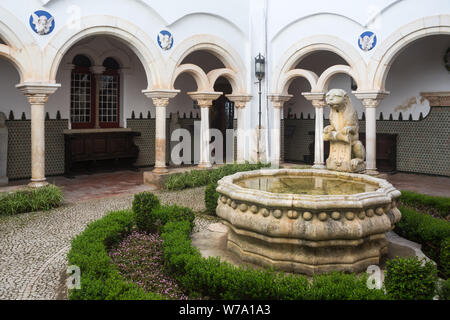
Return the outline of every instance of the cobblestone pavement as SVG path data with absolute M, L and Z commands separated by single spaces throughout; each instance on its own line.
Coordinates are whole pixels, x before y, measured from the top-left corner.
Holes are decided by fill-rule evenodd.
M 122 195 L 115 197 L 96 199 L 64 205 L 63 207 L 47 212 L 20 215 L 9 217 L 0 217 L 0 299 L 53 299 L 64 298 L 64 294 L 61 294 L 61 277 L 67 267 L 66 257 L 70 247 L 71 239 L 83 231 L 87 224 L 100 218 L 110 211 L 130 208 L 132 203 L 133 195 Z M 164 204 L 175 204 L 188 206 L 197 212 L 205 211 L 204 200 L 204 187 L 176 192 L 155 192 Z M 202 229 L 209 224 L 210 219 L 198 217 L 196 221 L 196 228 Z

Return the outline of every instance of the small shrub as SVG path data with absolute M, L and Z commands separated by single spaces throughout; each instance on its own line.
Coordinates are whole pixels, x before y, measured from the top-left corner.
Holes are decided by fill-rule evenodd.
M 442 273 L 445 278 L 449 278 L 450 276 L 450 238 L 446 238 L 441 244 L 440 257 L 439 262 L 439 266 Z
M 208 185 L 205 191 L 205 203 L 207 211 L 208 214 L 212 215 L 216 215 L 216 210 L 218 202 L 219 197 L 219 193 L 216 190 L 218 186 L 217 181 L 216 183 L 212 183 Z
M 139 230 L 144 231 L 151 231 L 154 224 L 151 214 L 153 209 L 160 207 L 160 202 L 158 198 L 153 194 L 148 192 L 144 192 L 139 194 L 136 194 L 133 201 L 132 208 L 134 214 L 134 218 L 137 226 Z
M 153 209 L 150 216 L 151 216 L 150 221 L 154 225 L 150 228 L 151 232 L 156 232 L 161 233 L 163 227 L 167 222 L 171 221 L 175 222 L 180 221 L 186 221 L 190 224 L 191 228 L 194 226 L 194 222 L 195 216 L 194 212 L 189 208 L 185 207 L 181 207 L 176 205 L 169 206 L 161 206 Z
M 439 291 L 439 299 L 442 300 L 450 300 L 450 279 L 446 279 L 448 280 L 442 282 Z
M 12 215 L 31 212 L 46 211 L 61 206 L 63 201 L 63 195 L 61 189 L 52 185 L 36 189 L 22 190 L 11 193 L 0 194 L 0 215 Z
M 430 261 L 424 263 L 416 257 L 410 258 L 400 258 L 388 261 L 386 265 L 387 272 L 384 284 L 386 288 L 387 293 L 396 299 L 405 300 L 430 300 L 434 298 L 436 292 L 438 276 L 436 266 Z

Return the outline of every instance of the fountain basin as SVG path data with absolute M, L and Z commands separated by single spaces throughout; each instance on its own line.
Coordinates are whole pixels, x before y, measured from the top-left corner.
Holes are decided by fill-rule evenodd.
M 382 255 L 387 253 L 386 233 L 392 229 L 402 216 L 396 206 L 401 193 L 385 180 L 365 175 L 312 169 L 308 170 L 278 169 L 237 173 L 219 180 L 217 190 L 220 195 L 218 202 L 217 214 L 229 228 L 227 247 L 245 261 L 290 272 L 313 274 L 337 271 L 359 272 L 365 270 L 370 265 L 378 264 Z

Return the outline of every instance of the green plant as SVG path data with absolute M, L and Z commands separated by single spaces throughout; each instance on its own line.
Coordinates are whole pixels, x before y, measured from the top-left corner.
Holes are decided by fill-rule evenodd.
M 245 171 L 251 171 L 271 166 L 268 164 L 251 164 L 247 163 L 245 164 L 235 164 L 225 165 L 220 167 L 216 169 L 202 170 L 193 170 L 180 174 L 171 175 L 167 179 L 165 183 L 165 189 L 174 191 L 175 190 L 180 190 L 188 188 L 199 187 L 208 185 L 208 184 L 216 182 L 225 176 L 233 174 L 238 172 Z
M 410 258 L 399 258 L 388 261 L 386 265 L 387 272 L 384 284 L 387 292 L 389 294 L 395 299 L 408 300 L 429 300 L 434 298 L 436 292 L 438 279 L 436 266 L 430 261 L 425 262 L 420 260 L 416 257 Z
M 397 224 L 395 230 L 398 234 L 410 240 L 421 243 L 424 253 L 431 259 L 437 262 L 439 266 L 439 269 L 442 269 L 441 260 L 445 263 L 446 260 L 440 257 L 441 244 L 445 239 L 450 237 L 450 222 L 420 213 L 412 209 L 400 206 L 399 208 L 402 213 L 402 219 Z
M 439 216 L 445 218 L 450 215 L 450 197 L 438 197 L 426 195 L 421 194 L 409 191 L 402 191 L 402 195 L 400 199 L 401 203 L 409 207 L 421 212 L 426 212 L 436 216 Z
M 111 212 L 101 219 L 88 225 L 84 232 L 73 239 L 71 249 L 68 254 L 69 265 L 80 267 L 81 277 L 81 290 L 71 290 L 69 294 L 69 298 L 75 300 L 131 300 L 154 299 L 161 299 L 160 295 L 145 292 L 136 285 L 128 282 L 120 275 L 118 269 L 111 263 L 111 259 L 108 255 L 108 248 L 116 244 L 127 235 L 131 232 L 134 224 L 134 217 L 131 211 L 119 211 L 115 212 Z
M 450 300 L 450 279 L 446 279 L 448 280 L 442 282 L 440 287 L 438 291 L 439 291 L 439 299 L 442 300 Z
M 0 215 L 12 215 L 30 212 L 45 211 L 61 206 L 63 202 L 63 195 L 61 189 L 52 185 L 36 189 L 22 190 L 10 193 L 0 194 Z
M 152 210 L 156 208 L 160 207 L 160 202 L 158 198 L 154 194 L 147 192 L 136 194 L 133 201 L 132 208 L 134 214 L 134 218 L 137 226 L 139 230 L 144 231 L 151 231 L 155 223 L 152 219 Z
M 171 206 L 162 206 L 154 208 L 151 213 L 151 218 L 150 220 L 153 225 L 150 229 L 151 232 L 158 232 L 158 233 L 162 232 L 162 228 L 167 222 L 172 221 L 187 221 L 190 225 L 191 229 L 194 225 L 195 213 L 189 208 L 177 206 L 176 204 Z
M 445 240 L 441 242 L 441 245 L 439 263 L 440 269 L 446 279 L 450 277 L 450 238 L 446 238 Z
M 219 195 L 219 194 L 216 190 L 218 186 L 217 182 L 213 183 L 211 183 L 206 187 L 205 192 L 205 203 L 207 211 L 207 213 L 211 215 L 215 215 L 216 213 L 216 208 L 218 203 Z

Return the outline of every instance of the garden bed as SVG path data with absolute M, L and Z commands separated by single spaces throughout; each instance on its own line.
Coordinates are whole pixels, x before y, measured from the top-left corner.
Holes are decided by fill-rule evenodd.
M 161 206 L 155 195 L 143 194 L 136 197 L 133 205 L 134 211 L 112 212 L 102 219 L 91 224 L 81 235 L 74 239 L 68 256 L 70 265 L 78 265 L 81 270 L 81 290 L 71 290 L 70 299 L 175 299 L 187 297 L 192 298 L 249 300 L 253 299 L 300 300 L 329 299 L 338 300 L 351 299 L 355 300 L 374 299 L 430 299 L 436 285 L 435 267 L 428 265 L 422 267 L 417 263 L 392 260 L 390 280 L 390 286 L 386 295 L 383 290 L 367 288 L 367 275 L 358 277 L 354 274 L 337 273 L 315 276 L 309 281 L 305 276 L 288 274 L 271 270 L 258 270 L 241 267 L 236 267 L 217 258 L 202 258 L 200 252 L 191 244 L 190 235 L 194 226 L 194 215 L 190 209 L 174 206 Z M 153 260 L 141 257 L 145 262 L 141 269 L 133 269 L 132 274 L 128 274 L 130 262 L 139 260 L 139 250 L 133 252 L 133 256 L 125 262 L 111 259 L 111 256 L 123 241 L 143 233 L 135 233 L 136 228 L 141 232 L 161 234 L 162 255 Z M 151 281 L 145 284 L 151 265 L 156 261 L 164 266 L 164 276 L 172 281 L 172 288 L 176 287 L 176 291 L 165 293 L 167 288 Z M 406 286 L 407 282 L 422 281 L 425 277 L 428 281 L 425 289 L 418 286 L 419 292 Z M 135 242 L 135 248 L 146 248 L 144 235 L 143 242 Z M 406 266 L 415 265 L 414 271 L 408 273 Z M 399 288 L 408 288 L 407 293 L 401 292 Z M 408 276 L 401 277 L 402 273 Z M 149 250 L 155 249 L 150 246 Z

